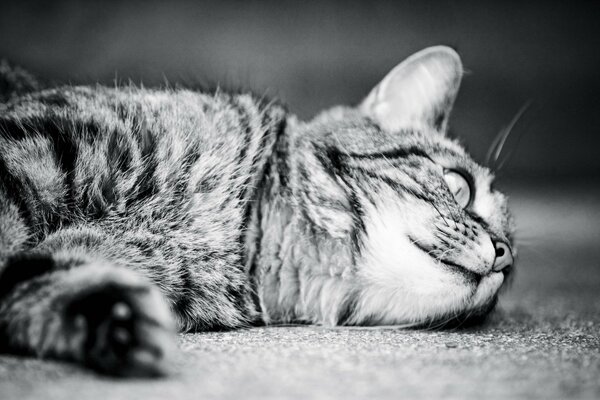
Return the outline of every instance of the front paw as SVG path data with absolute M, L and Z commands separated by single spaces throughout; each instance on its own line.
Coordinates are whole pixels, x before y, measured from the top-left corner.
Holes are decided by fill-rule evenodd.
M 171 361 L 177 350 L 174 324 L 167 306 L 156 289 L 148 286 L 128 285 L 111 282 L 80 294 L 71 303 L 67 309 L 67 314 L 75 335 L 83 335 L 84 339 L 79 359 L 88 366 L 102 373 L 118 376 L 139 377 L 160 376 L 165 375 L 171 370 Z

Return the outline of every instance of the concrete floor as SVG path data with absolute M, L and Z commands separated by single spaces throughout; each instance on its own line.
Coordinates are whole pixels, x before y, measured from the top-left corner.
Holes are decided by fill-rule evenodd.
M 487 325 L 475 329 L 435 332 L 406 331 L 386 328 L 352 329 L 327 329 L 316 327 L 272 327 L 224 333 L 189 334 L 181 337 L 182 356 L 178 361 L 178 373 L 169 379 L 124 381 L 100 377 L 71 365 L 0 355 L 0 399 L 155 399 L 320 398 L 324 399 L 401 398 L 459 398 L 463 399 L 518 398 L 600 398 L 600 245 L 600 186 L 585 183 L 533 189 L 509 188 L 523 241 L 516 279 L 502 297 L 499 309 Z

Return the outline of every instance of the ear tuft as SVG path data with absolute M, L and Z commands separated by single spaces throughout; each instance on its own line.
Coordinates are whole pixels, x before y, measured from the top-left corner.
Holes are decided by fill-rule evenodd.
M 423 50 L 411 56 L 394 68 L 371 92 L 360 106 L 360 110 L 373 119 L 384 129 L 390 131 L 396 131 L 402 128 L 414 128 L 427 127 L 443 133 L 446 129 L 448 118 L 459 88 L 463 72 L 462 63 L 458 54 L 451 48 L 444 46 L 435 46 Z

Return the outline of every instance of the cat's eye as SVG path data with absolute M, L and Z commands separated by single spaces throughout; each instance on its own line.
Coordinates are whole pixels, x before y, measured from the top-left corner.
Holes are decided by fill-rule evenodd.
M 461 208 L 465 208 L 469 206 L 471 201 L 471 195 L 472 191 L 471 186 L 468 181 L 463 175 L 456 171 L 452 170 L 447 170 L 444 175 L 444 178 L 448 186 L 456 201 Z

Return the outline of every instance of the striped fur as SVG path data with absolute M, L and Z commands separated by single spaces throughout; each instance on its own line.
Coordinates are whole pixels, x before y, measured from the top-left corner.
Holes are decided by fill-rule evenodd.
M 505 196 L 491 189 L 492 173 L 474 162 L 457 142 L 444 134 L 461 71 L 453 53 L 439 48 L 413 57 L 392 72 L 358 108 L 336 107 L 307 122 L 300 121 L 279 105 L 246 93 L 198 92 L 181 89 L 110 88 L 98 86 L 37 89 L 37 84 L 17 85 L 4 76 L 4 87 L 13 88 L 0 107 L 0 341 L 1 350 L 76 361 L 108 374 L 149 376 L 166 373 L 173 348 L 173 332 L 236 328 L 258 323 L 376 324 L 429 325 L 483 315 L 492 308 L 505 274 L 490 272 L 494 259 L 493 241 L 513 242 Z M 472 177 L 475 195 L 471 209 L 459 208 L 442 177 L 446 168 L 459 169 Z M 382 104 L 382 97 L 401 83 L 411 95 L 425 87 L 435 95 L 416 93 L 420 106 L 394 92 L 392 104 Z M 415 63 L 429 63 L 442 72 L 424 85 L 410 85 L 424 68 L 413 68 Z M 403 114 L 393 104 L 410 105 Z
M 471 160 L 458 143 L 436 132 L 402 131 L 391 137 L 354 108 L 342 108 L 322 114 L 315 121 L 289 126 L 289 148 L 284 154 L 288 180 L 283 183 L 274 169 L 268 172 L 262 200 L 260 235 L 262 246 L 258 263 L 261 267 L 256 276 L 264 317 L 267 322 L 304 322 L 328 325 L 347 324 L 357 325 L 392 324 L 411 326 L 427 326 L 460 321 L 486 314 L 493 306 L 505 275 L 457 271 L 444 265 L 437 258 L 443 255 L 459 264 L 489 269 L 494 259 L 493 240 L 512 242 L 512 221 L 506 207 L 506 198 L 490 187 L 491 173 Z M 473 213 L 459 209 L 443 180 L 443 166 L 463 168 L 476 179 L 477 191 Z M 495 211 L 490 215 L 476 213 L 487 208 Z M 447 231 L 454 233 L 457 239 L 448 238 Z
M 78 87 L 53 89 L 31 94 L 8 103 L 2 108 L 0 122 L 0 150 L 1 202 L 5 205 L 0 212 L 3 269 L 4 299 L 0 311 L 0 328 L 8 337 L 9 346 L 44 356 L 50 354 L 38 337 L 40 330 L 32 328 L 44 314 L 38 309 L 23 308 L 25 297 L 58 296 L 57 302 L 74 302 L 60 293 L 69 290 L 58 272 L 77 267 L 90 273 L 89 286 L 98 287 L 106 284 L 104 276 L 94 270 L 128 268 L 137 272 L 141 283 L 156 285 L 173 311 L 178 328 L 182 331 L 239 327 L 256 321 L 257 315 L 244 269 L 244 230 L 255 190 L 273 144 L 283 128 L 285 114 L 280 106 L 259 101 L 251 95 L 201 94 L 183 90 L 159 91 L 131 88 Z M 50 319 L 43 328 L 45 336 L 53 333 Z M 56 326 L 55 338 L 45 340 L 60 341 L 61 330 Z M 43 279 L 45 285 L 23 284 Z M 51 267 L 39 270 L 38 264 Z M 38 277 L 28 271 L 39 271 Z M 18 330 L 28 330 L 25 336 Z

